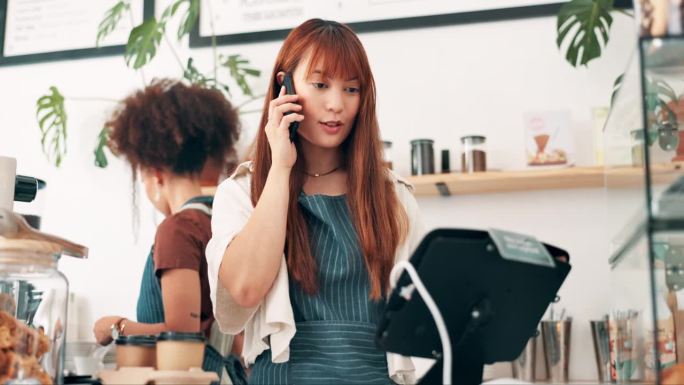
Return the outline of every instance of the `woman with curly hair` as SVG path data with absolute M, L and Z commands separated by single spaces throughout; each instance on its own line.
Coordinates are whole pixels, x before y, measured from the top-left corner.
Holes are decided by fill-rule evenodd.
M 239 136 L 240 126 L 236 111 L 219 91 L 165 79 L 156 81 L 126 98 L 107 123 L 112 151 L 119 156 L 123 156 L 131 166 L 134 182 L 140 174 L 148 200 L 166 217 L 157 229 L 154 242 L 144 269 L 137 306 L 137 322 L 117 315 L 102 317 L 95 323 L 94 334 L 99 344 L 108 344 L 118 335 L 155 335 L 165 331 L 203 333 L 208 339 L 214 321 L 208 281 L 205 248 L 211 236 L 210 222 L 213 197 L 202 196 L 200 175 L 205 167 L 212 164 L 225 164 L 228 157 L 234 153 L 233 147 Z M 221 373 L 224 359 L 209 346 L 205 352 L 205 370 L 213 370 Z

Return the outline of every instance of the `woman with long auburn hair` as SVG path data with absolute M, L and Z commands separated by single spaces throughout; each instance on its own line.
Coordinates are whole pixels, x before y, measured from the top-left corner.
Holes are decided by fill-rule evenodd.
M 293 29 L 286 39 L 276 59 L 251 161 L 240 165 L 233 176 L 219 186 L 215 195 L 212 234 L 207 250 L 212 299 L 216 318 L 225 333 L 245 332 L 243 359 L 253 367 L 250 383 L 321 383 L 325 381 L 368 384 L 413 381 L 413 366 L 410 359 L 382 352 L 374 344 L 374 333 L 388 293 L 390 271 L 396 261 L 407 258 L 423 235 L 416 202 L 407 183 L 393 174 L 382 162 L 382 148 L 376 114 L 375 85 L 365 51 L 359 39 L 349 27 L 333 21 L 311 19 Z M 283 85 L 286 75 L 292 77 L 296 94 L 287 94 Z M 299 122 L 299 128 L 291 139 L 289 128 L 293 122 Z

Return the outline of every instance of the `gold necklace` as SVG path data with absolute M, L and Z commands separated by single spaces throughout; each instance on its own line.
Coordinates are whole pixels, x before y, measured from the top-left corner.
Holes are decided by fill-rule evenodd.
M 342 167 L 342 165 L 338 165 L 338 166 L 329 171 L 322 173 L 313 173 L 313 174 L 306 171 L 303 172 L 308 176 L 312 177 L 316 177 L 325 176 L 330 174 L 336 171 Z

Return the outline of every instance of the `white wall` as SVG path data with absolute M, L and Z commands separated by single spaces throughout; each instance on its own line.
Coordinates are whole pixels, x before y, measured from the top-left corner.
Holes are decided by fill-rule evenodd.
M 486 135 L 490 168 L 524 169 L 523 114 L 531 110 L 570 110 L 576 142 L 578 165 L 592 164 L 593 155 L 591 108 L 608 104 L 613 81 L 622 71 L 631 52 L 631 19 L 617 15 L 608 52 L 588 69 L 575 69 L 567 65 L 555 45 L 555 18 L 539 18 L 504 22 L 362 34 L 377 81 L 379 118 L 384 138 L 394 142 L 394 167 L 403 174 L 409 174 L 409 140 L 419 137 L 435 138 L 435 150 L 449 147 L 455 160 L 460 135 L 475 133 Z M 38 205 L 17 205 L 17 211 L 40 207 L 44 220 L 43 229 L 90 246 L 91 254 L 87 261 L 63 260 L 60 267 L 70 280 L 71 288 L 80 298 L 79 339 L 91 339 L 92 322 L 100 316 L 113 313 L 134 318 L 139 278 L 159 217 L 155 218 L 149 203 L 140 200 L 140 226 L 136 241 L 132 225 L 130 173 L 121 161 L 114 159 L 104 171 L 93 167 L 92 151 L 98 131 L 114 104 L 104 101 L 69 100 L 69 154 L 59 170 L 49 164 L 41 152 L 35 115 L 35 100 L 55 84 L 69 97 L 99 97 L 119 99 L 141 84 L 139 76 L 126 68 L 121 56 L 0 68 L 0 154 L 18 158 L 18 172 L 43 178 L 49 183 Z M 570 251 L 573 269 L 560 294 L 574 321 L 571 379 L 591 379 L 596 377 L 589 331 L 588 320 L 603 315 L 609 305 L 606 233 L 603 190 L 591 189 L 418 199 L 429 227 L 503 228 L 531 234 Z M 219 47 L 222 53 L 242 53 L 268 75 L 280 42 Z M 145 72 L 148 77 L 180 74 L 177 64 L 166 49 Z M 212 56 L 209 48 L 192 51 L 200 68 L 208 68 Z M 257 123 L 257 114 L 245 116 L 245 145 Z M 255 83 L 256 89 L 264 90 L 265 80 Z

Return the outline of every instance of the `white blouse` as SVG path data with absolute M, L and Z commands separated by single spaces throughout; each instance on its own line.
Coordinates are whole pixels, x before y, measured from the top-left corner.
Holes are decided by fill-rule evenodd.
M 251 161 L 240 164 L 231 177 L 220 184 L 215 194 L 211 224 L 212 230 L 212 237 L 207 246 L 206 255 L 208 266 L 208 275 L 214 314 L 221 331 L 228 334 L 237 334 L 244 331 L 243 359 L 250 366 L 262 352 L 270 348 L 273 363 L 281 363 L 289 360 L 289 344 L 296 332 L 293 311 L 290 300 L 287 267 L 284 254 L 281 259 L 281 265 L 274 284 L 260 304 L 252 308 L 242 307 L 233 301 L 227 289 L 218 283 L 219 270 L 225 250 L 230 243 L 246 224 L 254 209 L 252 205 L 250 191 L 252 167 Z M 419 214 L 419 210 L 409 183 L 390 172 L 399 199 L 406 211 L 409 222 L 409 230 L 405 243 L 399 247 L 395 256 L 395 262 L 408 259 L 426 233 Z M 410 358 L 395 354 L 387 353 L 388 372 L 392 380 L 400 384 L 415 383 L 414 366 Z

